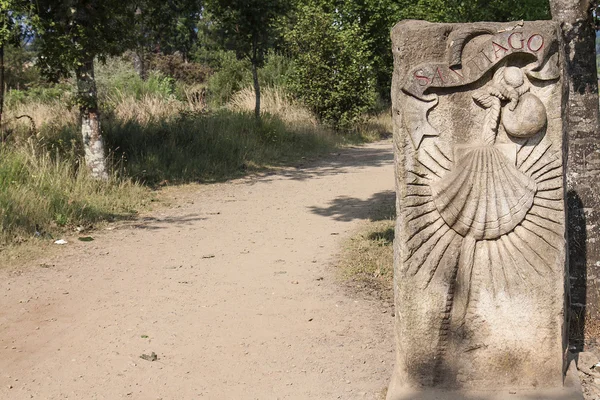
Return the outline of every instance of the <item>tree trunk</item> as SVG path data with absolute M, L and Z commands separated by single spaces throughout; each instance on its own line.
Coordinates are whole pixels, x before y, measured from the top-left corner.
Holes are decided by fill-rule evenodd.
M 252 59 L 252 68 L 253 82 L 255 94 L 255 116 L 258 121 L 260 118 L 260 107 L 261 103 L 260 92 L 260 87 L 258 78 L 257 65 L 256 59 Z
M 78 91 L 78 100 L 80 105 L 81 129 L 85 154 L 85 162 L 93 177 L 100 179 L 108 179 L 104 146 L 100 125 L 96 85 L 94 75 L 94 69 L 93 60 L 88 60 L 76 70 L 76 74 Z
M 257 121 L 260 120 L 260 87 L 258 77 L 258 66 L 259 62 L 258 53 L 258 48 L 257 39 L 255 35 L 252 44 L 252 55 L 251 59 L 252 67 L 253 82 L 255 94 L 255 117 Z
M 147 77 L 147 73 L 145 61 L 144 54 L 142 49 L 140 49 L 132 51 L 132 56 L 134 68 L 139 77 L 143 80 L 146 80 Z
M 564 120 L 564 133 L 567 140 L 567 169 L 566 167 L 569 265 L 571 288 L 570 321 L 570 336 L 580 348 L 594 343 L 600 336 L 600 311 L 597 306 L 600 302 L 600 144 L 598 88 L 595 51 L 595 33 L 590 0 L 550 0 L 552 16 L 561 25 L 564 66 L 563 90 L 566 94 L 566 113 Z

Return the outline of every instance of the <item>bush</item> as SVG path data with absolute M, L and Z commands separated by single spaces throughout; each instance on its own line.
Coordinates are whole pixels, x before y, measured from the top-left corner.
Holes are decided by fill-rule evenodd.
M 44 103 L 51 103 L 57 101 L 59 101 L 67 103 L 71 97 L 74 87 L 67 81 L 61 83 L 49 86 L 38 86 L 23 90 L 17 90 L 15 89 L 7 91 L 5 97 L 5 106 L 9 108 L 12 107 L 16 107 L 20 104 L 23 104 L 31 102 Z
M 183 58 L 180 54 L 165 55 L 161 54 L 152 54 L 149 58 L 149 69 L 159 71 L 163 74 L 183 83 L 190 85 L 195 84 L 204 83 L 212 72 L 210 68 L 202 64 L 194 62 L 185 62 Z
M 252 84 L 251 69 L 251 63 L 247 60 L 239 60 L 233 51 L 221 52 L 219 58 L 219 67 L 215 73 L 209 78 L 207 83 L 208 89 L 209 102 L 216 106 L 221 106 L 227 103 L 233 94 L 241 90 L 245 87 Z
M 266 57 L 264 65 L 258 70 L 259 82 L 261 87 L 266 87 L 282 89 L 287 89 L 291 78 L 295 70 L 295 64 L 292 59 L 284 55 L 273 52 L 269 52 Z
M 375 89 L 375 78 L 371 60 L 371 55 L 356 23 L 339 24 L 334 13 L 330 13 L 313 4 L 301 6 L 297 23 L 287 37 L 295 55 L 295 68 L 290 86 L 294 93 L 324 122 L 339 130 L 349 128 L 359 120 L 361 116 L 375 105 L 376 94 Z
M 95 69 L 98 92 L 101 102 L 110 103 L 109 106 L 113 106 L 124 97 L 133 97 L 137 99 L 150 95 L 166 98 L 176 95 L 176 84 L 175 80 L 159 71 L 150 71 L 146 80 L 141 79 L 134 69 L 132 64 L 126 58 L 110 58 L 104 63 L 98 62 Z
M 5 87 L 9 90 L 13 89 L 22 90 L 41 85 L 42 81 L 39 69 L 35 64 L 36 56 L 30 44 L 21 43 L 17 46 L 9 43 L 4 45 L 4 64 L 5 72 L 4 81 Z

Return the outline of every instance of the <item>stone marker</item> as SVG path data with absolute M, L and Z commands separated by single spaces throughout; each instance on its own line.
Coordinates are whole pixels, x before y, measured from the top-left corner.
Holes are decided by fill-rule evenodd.
M 397 204 L 398 215 L 395 246 L 396 366 L 388 392 L 388 400 L 449 399 L 580 399 L 582 395 L 564 383 L 567 364 L 565 321 L 565 234 L 561 70 L 556 24 L 549 21 L 510 23 L 435 24 L 421 21 L 401 21 L 392 31 L 394 70 L 392 93 L 395 132 Z

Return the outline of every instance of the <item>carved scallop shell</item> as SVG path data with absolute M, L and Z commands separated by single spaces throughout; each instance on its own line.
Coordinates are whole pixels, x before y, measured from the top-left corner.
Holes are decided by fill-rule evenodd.
M 498 148 L 491 146 L 482 146 L 469 149 L 452 171 L 431 185 L 434 204 L 444 220 L 452 229 L 464 237 L 468 236 L 478 240 L 494 239 L 512 231 L 524 219 L 532 205 L 536 191 L 536 183 L 532 178 L 519 171 Z

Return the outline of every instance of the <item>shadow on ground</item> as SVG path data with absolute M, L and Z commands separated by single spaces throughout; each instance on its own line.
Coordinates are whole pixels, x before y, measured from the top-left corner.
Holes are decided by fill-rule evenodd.
M 261 181 L 267 181 L 282 177 L 301 181 L 309 179 L 357 171 L 366 168 L 393 164 L 394 157 L 392 144 L 389 140 L 388 142 L 383 142 L 384 146 L 370 147 L 357 147 L 335 152 L 319 160 L 310 160 L 299 163 L 292 167 L 274 171 L 270 171 L 261 176 Z
M 148 230 L 156 230 L 168 228 L 168 225 L 174 225 L 180 227 L 191 225 L 197 221 L 209 220 L 209 216 L 204 216 L 197 214 L 188 214 L 186 215 L 163 217 L 142 217 L 132 221 L 123 224 L 124 227 Z
M 322 207 L 314 206 L 310 207 L 311 212 L 325 217 L 329 217 L 339 221 L 351 221 L 357 219 L 361 219 L 375 221 L 390 219 L 395 217 L 395 192 L 391 190 L 374 193 L 371 197 L 365 200 L 351 197 L 343 196 L 338 197 L 331 201 L 327 207 Z M 382 235 L 386 235 L 385 231 Z

